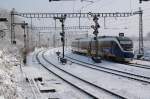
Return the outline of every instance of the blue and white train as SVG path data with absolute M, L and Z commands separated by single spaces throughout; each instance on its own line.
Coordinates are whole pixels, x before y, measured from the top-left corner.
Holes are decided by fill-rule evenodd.
M 102 36 L 98 37 L 98 55 L 102 57 L 103 58 L 107 58 L 119 61 L 124 61 L 128 62 L 132 60 L 134 56 L 133 45 L 133 43 L 131 39 L 127 37 L 123 36 Z M 96 53 L 96 46 L 94 38 L 81 38 L 79 39 L 75 39 L 77 40 L 73 41 L 71 46 L 72 48 L 73 53 L 76 53 L 89 55 L 94 56 Z

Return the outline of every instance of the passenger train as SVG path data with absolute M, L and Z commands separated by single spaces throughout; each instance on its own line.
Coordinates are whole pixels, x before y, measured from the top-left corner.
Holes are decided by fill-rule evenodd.
M 127 37 L 123 36 L 99 36 L 98 39 L 98 56 L 102 57 L 103 58 L 112 59 L 117 61 L 121 61 L 128 62 L 132 60 L 134 56 L 133 45 L 133 43 L 131 39 Z M 96 54 L 96 46 L 94 38 L 81 38 L 74 40 L 71 45 L 72 49 L 72 51 L 73 53 L 84 54 L 88 55 L 93 56 Z

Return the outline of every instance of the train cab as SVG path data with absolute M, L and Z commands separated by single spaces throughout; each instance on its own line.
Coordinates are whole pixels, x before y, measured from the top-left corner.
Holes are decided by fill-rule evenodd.
M 128 62 L 132 60 L 134 56 L 133 49 L 133 43 L 131 39 L 127 37 L 123 36 L 99 36 L 98 39 L 98 55 L 105 58 L 105 57 L 108 58 L 115 59 L 119 61 L 126 61 Z M 96 47 L 95 43 L 96 45 L 94 38 L 83 38 L 81 39 L 76 39 L 76 40 L 72 42 L 72 51 L 76 53 L 88 55 L 92 55 L 91 56 L 95 55 L 96 51 Z

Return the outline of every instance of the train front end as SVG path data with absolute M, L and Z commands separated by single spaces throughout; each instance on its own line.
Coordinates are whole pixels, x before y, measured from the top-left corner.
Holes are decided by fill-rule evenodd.
M 119 37 L 117 38 L 118 40 L 121 48 L 122 54 L 121 52 L 121 56 L 124 60 L 125 61 L 131 61 L 134 57 L 133 43 L 131 39 L 127 37 Z

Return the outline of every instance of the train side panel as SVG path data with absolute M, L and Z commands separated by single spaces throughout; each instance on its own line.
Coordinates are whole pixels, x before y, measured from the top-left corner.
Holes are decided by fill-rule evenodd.
M 127 59 L 128 60 L 129 58 L 129 60 L 133 58 L 134 56 L 133 50 L 129 51 L 125 51 L 119 43 L 116 38 L 106 38 L 104 39 L 98 39 L 98 44 L 99 56 L 109 58 L 113 58 L 111 59 L 115 58 L 115 59 L 123 61 Z M 95 41 L 92 39 L 83 39 L 79 40 L 76 40 L 76 41 L 72 43 L 72 48 L 73 52 L 77 52 L 77 53 L 89 55 L 94 56 L 96 52 L 96 50 Z

